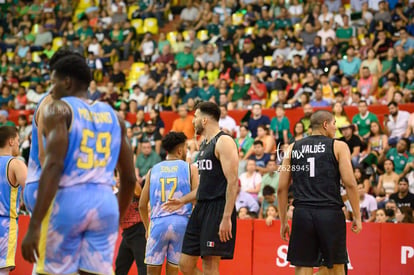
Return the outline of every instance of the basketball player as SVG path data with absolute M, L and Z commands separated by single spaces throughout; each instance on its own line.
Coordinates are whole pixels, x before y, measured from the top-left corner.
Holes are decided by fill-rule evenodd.
M 83 57 L 68 56 L 59 60 L 54 66 L 51 77 L 53 87 L 50 93 L 54 100 L 43 110 L 43 130 L 46 140 L 45 159 L 40 178 L 37 202 L 35 206 L 28 230 L 22 244 L 22 255 L 28 262 L 37 262 L 36 272 L 42 274 L 113 274 L 112 266 L 115 243 L 118 235 L 118 225 L 132 199 L 136 181 L 133 164 L 133 155 L 127 139 L 124 122 L 116 116 L 115 112 L 109 105 L 98 102 L 89 105 L 87 98 L 87 89 L 91 79 L 90 71 Z M 114 171 L 117 165 L 120 174 L 119 209 L 112 188 L 114 184 Z
M 23 197 L 26 208 L 30 213 L 32 213 L 35 203 L 37 195 L 38 185 L 39 180 L 41 171 L 41 165 L 43 164 L 44 158 L 42 119 L 44 106 L 53 100 L 52 99 L 48 92 L 39 102 L 33 116 L 32 123 L 31 146 L 29 155 L 28 168 L 28 172 L 26 181 L 26 185 L 23 192 Z M 71 55 L 78 55 L 70 51 L 62 50 L 58 50 L 52 57 L 49 62 L 49 66 L 51 71 L 53 70 L 53 67 L 58 60 L 66 56 Z
M 288 153 L 282 164 L 278 190 L 278 195 L 281 223 L 281 238 L 287 240 L 286 235 L 290 236 L 289 246 L 287 259 L 295 266 L 296 274 L 312 274 L 314 266 L 327 266 L 327 274 L 344 274 L 344 265 L 348 260 L 346 248 L 346 228 L 344 214 L 342 210 L 343 204 L 340 192 L 340 182 L 341 178 L 345 187 L 355 216 L 352 229 L 357 234 L 362 229 L 359 205 L 359 197 L 353 172 L 351 162 L 350 152 L 347 145 L 343 142 L 334 140 L 336 128 L 334 116 L 328 111 L 321 110 L 314 113 L 310 119 L 312 130 L 312 135 L 293 144 L 289 148 Z M 290 233 L 286 215 L 288 203 L 288 191 L 291 181 L 293 181 L 294 204 L 295 208 L 292 221 L 292 232 Z
M 201 145 L 197 162 L 200 176 L 200 183 L 198 188 L 195 207 L 189 221 L 184 238 L 182 253 L 179 264 L 182 274 L 195 274 L 195 269 L 199 256 L 202 256 L 204 274 L 214 275 L 219 274 L 219 267 L 220 259 L 232 259 L 234 251 L 236 234 L 236 218 L 235 203 L 238 187 L 238 152 L 236 144 L 232 138 L 220 130 L 218 122 L 220 117 L 220 108 L 213 102 L 202 102 L 197 106 L 193 121 L 196 134 L 202 135 L 205 139 Z
M 148 236 L 146 251 L 147 274 L 155 274 L 159 275 L 165 258 L 167 259 L 166 275 L 178 274 L 178 266 L 181 249 L 185 231 L 192 208 L 192 204 L 185 200 L 188 197 L 195 199 L 195 191 L 198 185 L 198 170 L 195 166 L 185 162 L 187 149 L 186 144 L 187 137 L 181 132 L 171 132 L 162 139 L 162 146 L 168 154 L 166 160 L 154 165 L 152 169 L 147 173 L 145 183 L 140 200 L 140 211 Z M 173 198 L 180 199 L 182 203 L 180 208 L 171 212 L 165 210 L 161 207 L 167 200 Z M 151 222 L 149 226 L 148 211 L 148 201 L 150 202 L 151 212 Z
M 0 171 L 1 175 L 0 180 L 0 274 L 3 275 L 9 274 L 9 271 L 14 269 L 15 263 L 15 256 L 17 244 L 18 228 L 18 221 L 17 223 L 20 199 L 20 193 L 22 186 L 24 186 L 27 174 L 27 169 L 24 162 L 13 157 L 19 155 L 19 135 L 16 127 L 6 126 L 0 127 Z

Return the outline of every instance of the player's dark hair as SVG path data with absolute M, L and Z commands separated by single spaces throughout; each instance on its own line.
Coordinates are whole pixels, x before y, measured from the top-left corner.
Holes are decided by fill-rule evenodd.
M 10 126 L 1 126 L 0 129 L 0 148 L 6 147 L 5 146 L 8 140 L 14 138 L 18 135 L 18 131 L 16 127 Z
M 87 64 L 84 58 L 80 56 L 74 55 L 70 55 L 62 58 L 58 60 L 54 66 L 53 70 L 55 71 L 56 76 L 63 78 L 68 77 L 76 80 L 79 85 L 87 87 L 92 79 L 90 69 Z
M 77 53 L 73 52 L 69 50 L 68 50 L 61 49 L 56 52 L 55 52 L 49 61 L 50 70 L 53 70 L 53 68 L 57 61 L 59 61 L 61 58 L 72 55 L 76 55 L 81 57 L 81 55 Z
M 254 141 L 253 145 L 261 145 L 263 147 L 264 146 L 262 141 L 261 140 L 258 140 Z
M 171 131 L 162 139 L 162 146 L 165 151 L 169 152 L 173 152 L 177 146 L 182 144 L 186 142 L 187 138 L 185 134 L 183 132 L 179 132 Z
M 319 110 L 312 114 L 312 115 L 310 119 L 310 125 L 313 130 L 321 128 L 323 124 L 325 121 L 330 122 L 331 122 L 333 118 L 333 114 L 328 111 L 324 110 Z
M 264 186 L 263 190 L 262 194 L 263 192 L 263 196 L 267 196 L 275 194 L 275 190 L 272 186 L 268 185 L 267 185 L 265 186 Z
M 221 112 L 219 107 L 216 103 L 210 102 L 199 102 L 201 103 L 197 104 L 196 109 L 199 109 L 201 113 L 211 116 L 212 118 L 218 122 L 219 121 Z

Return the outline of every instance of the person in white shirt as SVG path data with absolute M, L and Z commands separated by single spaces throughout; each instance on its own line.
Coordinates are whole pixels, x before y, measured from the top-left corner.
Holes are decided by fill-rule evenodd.
M 257 214 L 259 212 L 260 208 L 258 202 L 254 199 L 252 195 L 244 191 L 241 191 L 241 185 L 239 180 L 238 194 L 235 205 L 237 213 L 240 209 L 244 207 L 248 209 L 249 212 L 253 212 Z
M 133 91 L 129 97 L 129 101 L 134 100 L 136 101 L 138 106 L 144 106 L 146 102 L 147 98 L 147 95 L 143 92 L 141 87 L 137 84 L 136 84 L 132 87 Z
M 237 126 L 235 121 L 232 117 L 228 115 L 227 106 L 225 105 L 221 105 L 220 108 L 221 113 L 219 121 L 219 125 L 220 129 L 226 132 L 227 132 L 233 136 L 234 136 L 237 131 Z
M 325 4 L 323 4 L 321 10 L 321 15 L 319 15 L 318 19 L 320 23 L 321 24 L 322 24 L 326 21 L 330 22 L 329 23 L 329 26 L 331 26 L 333 22 L 333 17 L 334 17 L 332 13 L 330 12 L 329 11 L 328 6 Z
M 358 183 L 358 189 L 360 201 L 360 205 L 361 217 L 363 222 L 374 222 L 376 217 L 377 205 L 376 199 L 371 195 L 366 193 L 364 186 L 364 183 Z M 347 209 L 347 219 L 352 213 L 352 209 L 348 200 L 347 202 L 346 200 L 345 205 Z
M 330 28 L 330 23 L 329 21 L 325 21 L 324 20 L 322 29 L 317 32 L 317 35 L 321 37 L 322 45 L 324 48 L 326 45 L 326 39 L 329 37 L 331 37 L 334 41 L 336 37 L 336 34 L 334 30 Z
M 384 129 L 386 133 L 389 137 L 388 144 L 391 146 L 396 145 L 399 139 L 403 137 L 407 130 L 410 114 L 406 111 L 399 110 L 397 102 L 391 101 L 388 105 L 389 115 L 384 116 Z

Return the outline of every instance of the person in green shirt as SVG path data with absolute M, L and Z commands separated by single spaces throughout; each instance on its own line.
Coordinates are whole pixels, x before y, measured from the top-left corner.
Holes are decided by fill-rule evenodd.
M 184 52 L 180 52 L 176 54 L 175 60 L 177 64 L 177 69 L 190 69 L 193 65 L 195 61 L 194 55 L 191 52 L 191 45 L 188 43 L 186 43 L 184 48 Z
M 263 190 L 266 186 L 270 186 L 277 190 L 279 182 L 279 172 L 277 171 L 278 167 L 275 159 L 270 159 L 267 164 L 267 168 L 268 172 L 262 176 L 261 188 L 258 194 L 258 198 L 259 202 L 263 202 L 264 197 L 263 196 Z
M 87 21 L 86 19 L 82 21 L 82 27 L 77 30 L 77 36 L 79 36 L 81 41 L 82 42 L 88 39 L 93 37 L 94 33 L 91 27 L 89 27 L 88 23 L 88 19 Z
M 231 104 L 234 110 L 237 106 L 241 106 L 243 98 L 247 93 L 251 85 L 245 84 L 245 78 L 243 74 L 240 74 L 237 78 L 237 82 L 234 84 L 232 89 L 230 89 L 229 94 L 229 101 L 231 101 Z
M 252 146 L 254 142 L 254 140 L 253 138 L 249 136 L 249 131 L 247 126 L 243 124 L 244 125 L 240 125 L 239 132 L 240 132 L 240 136 L 239 137 L 235 139 L 236 144 L 239 151 L 239 156 L 242 157 L 249 151 Z
M 358 107 L 359 113 L 355 115 L 352 119 L 352 124 L 357 126 L 358 135 L 362 138 L 366 140 L 368 140 L 370 136 L 370 130 L 372 121 L 373 122 L 378 122 L 378 119 L 376 115 L 368 111 L 368 106 L 366 100 L 362 100 L 358 103 Z
M 276 116 L 271 120 L 270 127 L 274 134 L 277 139 L 277 144 L 288 144 L 290 139 L 291 139 L 292 135 L 290 131 L 290 124 L 288 119 L 285 115 L 285 111 L 283 105 L 277 105 L 276 108 Z
M 210 24 L 208 24 L 206 28 L 208 32 L 208 36 L 210 37 L 219 35 L 220 31 L 220 18 L 218 14 L 213 14 L 212 21 Z
M 398 70 L 403 70 L 401 71 L 407 72 L 408 70 L 409 69 L 414 67 L 414 60 L 412 56 L 406 54 L 402 46 L 400 45 L 399 45 L 395 47 L 396 55 L 396 57 L 394 57 L 391 69 L 391 72 L 396 73 L 398 73 Z
M 141 144 L 141 153 L 137 156 L 135 165 L 136 169 L 136 174 L 140 183 L 141 184 L 150 168 L 154 167 L 153 166 L 161 161 L 161 157 L 154 151 L 153 150 L 150 142 L 148 141 L 143 141 Z
M 343 26 L 337 28 L 336 33 L 337 40 L 340 45 L 345 44 L 345 43 L 348 44 L 350 40 L 353 36 L 353 29 L 349 24 L 349 19 L 348 15 L 343 15 Z
M 398 142 L 395 148 L 390 148 L 386 154 L 386 159 L 390 159 L 394 162 L 395 172 L 400 175 L 403 171 L 405 167 L 408 162 L 408 160 L 411 155 L 407 151 L 409 147 L 410 143 L 408 139 L 404 138 L 403 138 L 398 141 Z M 384 161 L 384 159 L 381 160 Z
M 11 126 L 15 127 L 16 126 L 14 122 L 10 121 L 8 121 L 8 112 L 5 110 L 0 110 L 0 127 L 3 126 Z
M 199 88 L 197 94 L 198 97 L 203 101 L 209 101 L 213 96 L 214 98 L 217 92 L 214 86 L 213 85 L 209 85 L 208 77 L 207 76 L 203 76 L 205 77 L 202 77 L 202 87 Z

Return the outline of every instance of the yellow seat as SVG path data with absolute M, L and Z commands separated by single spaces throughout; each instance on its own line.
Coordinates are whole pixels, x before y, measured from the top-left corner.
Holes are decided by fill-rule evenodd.
M 273 57 L 271 56 L 265 56 L 264 59 L 264 65 L 267 66 L 271 66 L 273 62 Z
M 131 67 L 129 74 L 129 78 L 132 79 L 138 79 L 144 72 L 143 67 L 144 69 L 145 64 L 141 62 L 136 62 L 132 64 Z
M 137 5 L 132 5 L 128 7 L 128 19 L 130 20 L 132 19 L 132 15 L 135 11 L 139 9 L 139 6 Z
M 40 51 L 36 51 L 32 53 L 32 61 L 38 63 L 41 61 L 40 55 L 43 53 Z
M 245 77 L 245 84 L 250 84 L 250 74 L 246 74 Z
M 144 71 L 131 71 L 128 76 L 128 80 L 131 81 L 138 81 L 138 80 L 144 73 Z
M 245 30 L 245 34 L 248 35 L 253 35 L 255 32 L 255 27 L 246 27 Z
M 150 32 L 150 33 L 154 34 L 158 34 L 158 22 L 156 18 L 146 18 L 144 21 L 144 33 Z
M 8 52 L 6 52 L 6 54 L 8 58 L 9 61 L 12 61 L 14 59 L 15 53 L 12 51 Z
M 235 13 L 233 14 L 232 15 L 232 25 L 238 26 L 242 24 L 243 23 L 243 19 L 244 15 L 241 13 Z
M 39 24 L 34 24 L 32 27 L 31 33 L 33 34 L 37 34 L 38 32 L 38 30 Z
M 207 30 L 201 30 L 197 32 L 197 37 L 201 42 L 205 41 L 209 39 L 208 32 Z
M 172 32 L 168 32 L 166 36 L 166 38 L 170 43 L 172 45 L 176 43 L 176 39 L 178 32 L 176 31 L 170 31 Z
M 77 6 L 77 9 L 80 9 L 85 10 L 90 7 L 91 7 L 95 4 L 93 0 L 79 0 L 79 2 Z
M 271 107 L 273 103 L 275 103 L 278 99 L 278 92 L 279 91 L 275 90 L 271 92 L 269 97 L 266 102 L 266 106 L 267 108 Z
M 142 34 L 144 33 L 143 20 L 141 19 L 133 19 L 131 22 L 131 24 L 135 29 L 137 33 L 138 34 Z
M 27 90 L 30 86 L 30 82 L 26 81 L 25 82 L 21 82 L 20 85 L 21 86 L 25 87 Z
M 187 30 L 186 30 L 182 32 L 182 35 L 185 41 L 189 41 L 190 39 L 189 35 L 189 31 Z
M 52 44 L 52 48 L 55 52 L 59 50 L 59 49 L 63 44 L 63 42 L 62 37 L 56 37 L 55 39 L 54 37 Z
M 130 79 L 132 80 L 128 80 L 126 83 L 126 87 L 127 89 L 131 89 L 136 83 L 136 80 Z
M 83 9 L 78 9 L 80 8 L 76 9 L 74 13 L 73 12 L 72 22 L 76 23 L 77 21 L 78 23 L 81 15 L 82 14 L 86 11 Z

